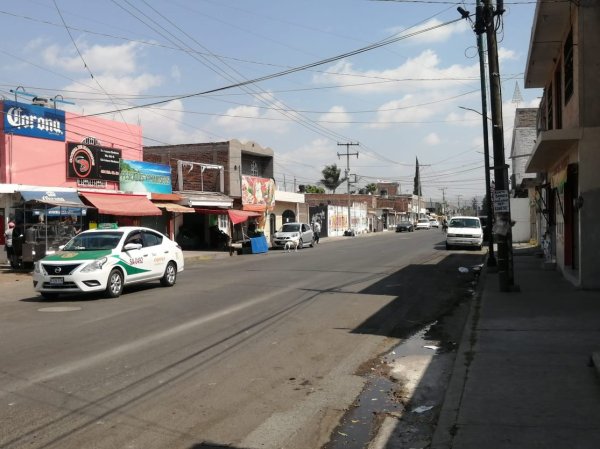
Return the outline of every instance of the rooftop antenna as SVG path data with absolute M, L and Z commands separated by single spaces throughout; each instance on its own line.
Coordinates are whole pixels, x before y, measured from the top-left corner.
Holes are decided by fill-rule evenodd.
M 515 87 L 512 99 L 512 103 L 515 103 L 517 108 L 518 108 L 520 103 L 523 102 L 523 97 L 522 97 L 520 89 L 518 85 L 518 82 L 515 82 Z

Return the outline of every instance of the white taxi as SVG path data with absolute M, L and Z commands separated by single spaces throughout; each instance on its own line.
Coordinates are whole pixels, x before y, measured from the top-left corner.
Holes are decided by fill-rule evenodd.
M 73 238 L 59 251 L 36 262 L 33 274 L 33 287 L 45 298 L 55 298 L 62 293 L 85 292 L 105 292 L 106 296 L 113 298 L 120 296 L 125 286 L 136 283 L 160 280 L 161 285 L 169 287 L 175 284 L 178 272 L 184 271 L 183 253 L 179 245 L 164 235 L 152 229 L 141 227 L 121 227 L 113 229 L 96 229 L 83 232 Z

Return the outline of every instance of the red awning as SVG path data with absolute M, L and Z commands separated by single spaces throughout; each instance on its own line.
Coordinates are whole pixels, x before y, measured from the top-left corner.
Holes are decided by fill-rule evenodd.
M 260 213 L 248 211 L 229 209 L 227 211 L 231 221 L 234 225 L 245 221 L 251 217 L 259 217 L 263 215 Z
M 127 216 L 147 216 L 162 215 L 162 211 L 144 196 L 127 194 L 114 194 L 95 192 L 80 192 L 80 195 L 84 197 L 93 207 L 97 208 L 99 213 L 108 215 Z

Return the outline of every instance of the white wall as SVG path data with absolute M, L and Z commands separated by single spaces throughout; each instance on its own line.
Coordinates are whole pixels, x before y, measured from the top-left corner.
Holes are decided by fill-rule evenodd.
M 512 229 L 512 239 L 513 243 L 525 242 L 529 242 L 531 238 L 530 207 L 530 202 L 528 198 L 510 198 L 511 219 L 516 222 Z

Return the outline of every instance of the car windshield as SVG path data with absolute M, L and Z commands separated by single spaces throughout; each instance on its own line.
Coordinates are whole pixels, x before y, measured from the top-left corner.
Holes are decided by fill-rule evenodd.
M 449 224 L 449 227 L 462 228 L 479 228 L 481 227 L 479 219 L 473 218 L 462 218 L 460 219 L 452 219 Z
M 429 223 L 429 220 L 425 219 L 419 219 L 418 222 L 421 223 Z
M 74 251 L 108 250 L 116 248 L 123 235 L 122 232 L 111 231 L 109 232 L 92 232 L 79 234 L 66 244 L 63 250 Z
M 284 224 L 281 229 L 281 232 L 299 232 L 300 230 L 300 225 L 298 224 Z

